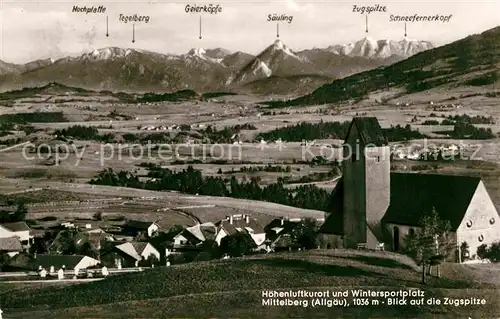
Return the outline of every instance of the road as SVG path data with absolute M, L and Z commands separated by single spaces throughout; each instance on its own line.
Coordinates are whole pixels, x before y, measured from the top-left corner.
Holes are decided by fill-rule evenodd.
M 341 176 L 338 176 L 330 180 L 324 181 L 320 181 L 305 183 L 283 184 L 287 188 L 296 188 L 301 186 L 310 185 L 330 184 L 331 184 L 335 182 L 341 178 Z

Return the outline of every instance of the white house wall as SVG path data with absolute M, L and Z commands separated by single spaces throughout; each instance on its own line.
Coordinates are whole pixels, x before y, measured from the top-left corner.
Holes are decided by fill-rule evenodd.
M 16 234 L 14 235 L 19 237 L 21 242 L 25 242 L 23 241 L 29 242 L 30 237 L 29 230 L 26 231 L 20 231 L 13 233 Z
M 219 246 L 220 246 L 222 239 L 228 235 L 224 230 L 224 229 L 221 228 L 217 234 L 215 240 Z
M 478 247 L 483 244 L 489 245 L 500 240 L 500 217 L 482 181 L 478 185 L 478 186 L 465 215 L 460 225 L 457 230 L 457 244 L 460 245 L 464 242 L 467 242 L 469 246 L 469 253 L 471 258 L 475 257 Z M 481 235 L 485 240 L 479 241 Z
M 265 233 L 261 233 L 259 234 L 250 234 L 250 235 L 254 241 L 257 246 L 259 246 L 263 244 L 265 242 L 266 238 L 266 234 Z
M 148 237 L 152 237 L 153 234 L 158 231 L 159 228 L 157 224 L 151 224 L 148 229 L 147 232 L 148 230 Z
M 93 258 L 86 256 L 84 256 L 81 260 L 75 267 L 76 270 L 76 268 L 81 269 L 85 269 L 96 265 L 99 264 L 99 261 Z
M 174 237 L 174 247 L 180 247 L 185 246 L 189 244 L 189 241 L 181 234 L 180 234 Z
M 0 226 L 0 238 L 6 238 L 15 236 L 15 233 L 5 228 Z M 29 235 L 28 233 L 28 237 L 29 239 Z
M 148 244 L 143 251 L 141 255 L 144 259 L 149 259 L 150 255 L 155 255 L 155 256 L 159 261 L 160 257 L 160 254 L 158 250 L 154 248 L 151 244 Z

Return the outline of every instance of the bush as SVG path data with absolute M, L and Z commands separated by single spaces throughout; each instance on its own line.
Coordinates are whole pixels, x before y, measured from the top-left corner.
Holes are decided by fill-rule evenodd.
M 478 247 L 477 252 L 477 256 L 481 259 L 487 259 L 491 261 L 492 262 L 499 262 L 500 260 L 500 242 L 497 242 L 490 245 L 492 246 L 488 247 L 484 244 Z
M 477 257 L 479 257 L 481 259 L 487 259 L 487 245 L 485 244 L 481 244 L 477 249 Z
M 461 260 L 464 261 L 468 260 L 470 257 L 469 246 L 467 242 L 463 242 L 460 247 L 461 256 Z

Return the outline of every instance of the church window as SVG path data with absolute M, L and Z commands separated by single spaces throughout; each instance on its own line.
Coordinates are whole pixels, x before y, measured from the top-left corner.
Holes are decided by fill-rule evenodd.
M 473 224 L 471 220 L 468 220 L 466 224 L 466 225 L 469 229 L 472 225 Z
M 485 241 L 484 240 L 484 236 L 482 235 L 481 234 L 478 238 L 479 242 Z
M 495 219 L 492 217 L 489 221 L 489 222 L 492 226 L 495 222 Z
M 376 158 L 376 162 L 380 162 L 380 156 L 377 156 Z
M 408 233 L 410 233 L 408 234 L 413 236 L 415 234 L 415 230 L 412 228 L 410 228 Z

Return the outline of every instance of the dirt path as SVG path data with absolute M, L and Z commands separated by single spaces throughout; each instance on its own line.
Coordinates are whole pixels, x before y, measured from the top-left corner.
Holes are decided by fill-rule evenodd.
M 341 178 L 341 176 L 338 176 L 334 178 L 333 179 L 324 181 L 320 181 L 305 183 L 298 183 L 288 184 L 284 184 L 285 187 L 290 188 L 296 188 L 301 186 L 312 185 L 317 185 L 334 183 L 335 182 Z

